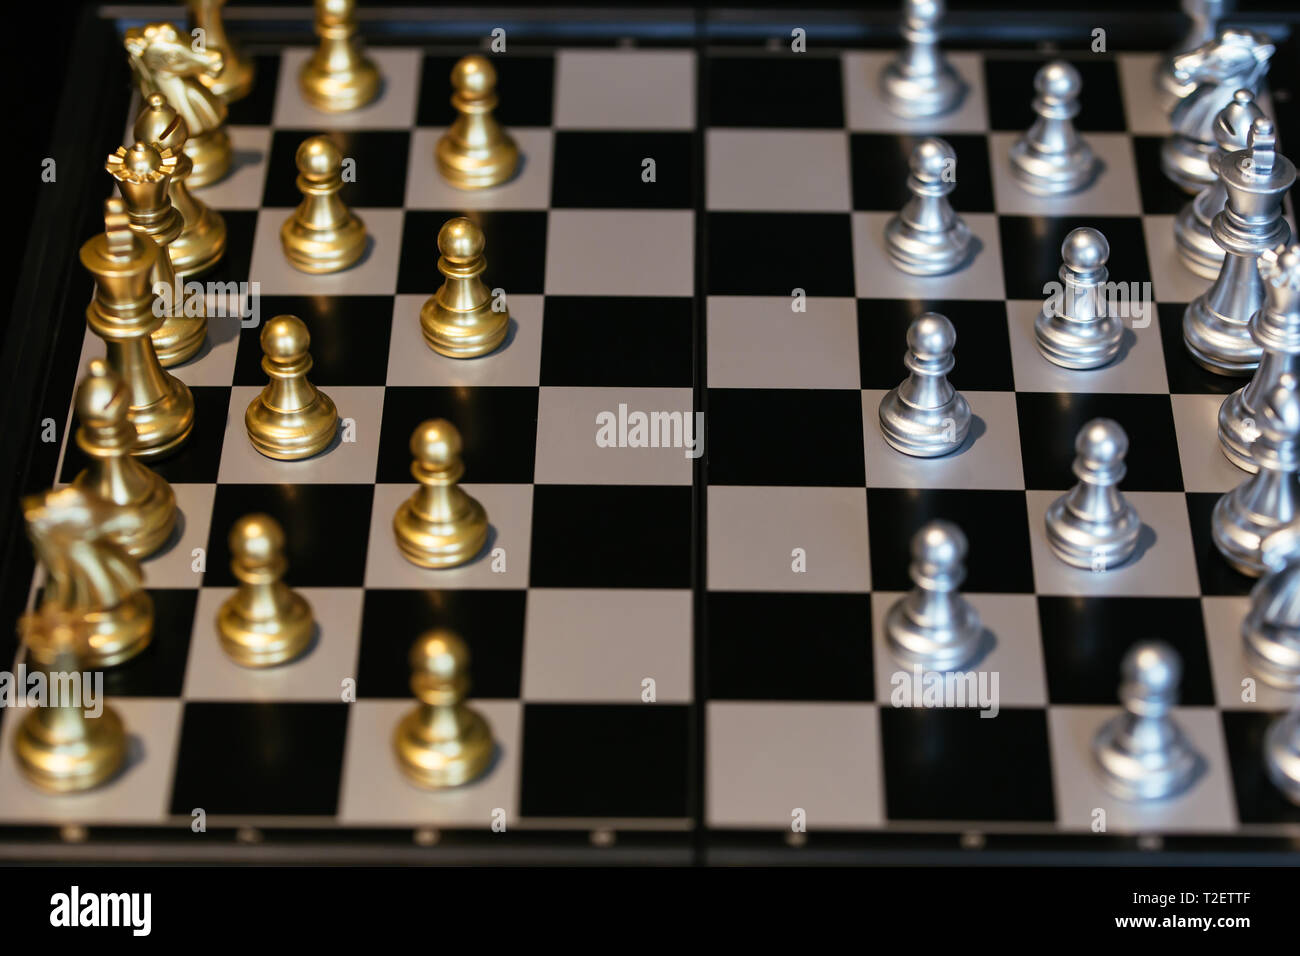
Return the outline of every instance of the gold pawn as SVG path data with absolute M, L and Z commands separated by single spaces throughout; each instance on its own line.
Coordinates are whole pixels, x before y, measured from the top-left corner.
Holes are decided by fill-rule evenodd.
M 491 62 L 482 55 L 470 55 L 459 60 L 452 70 L 451 81 L 454 91 L 451 102 L 458 115 L 449 129 L 438 141 L 435 152 L 438 170 L 451 186 L 462 189 L 475 189 L 499 185 L 512 178 L 518 166 L 518 149 L 513 139 L 494 118 L 493 111 L 499 102 L 495 91 L 497 76 Z
M 348 268 L 361 258 L 366 249 L 366 229 L 362 220 L 348 209 L 338 194 L 342 187 L 342 154 L 334 143 L 325 136 L 315 136 L 303 142 L 295 154 L 298 171 L 297 185 L 305 198 L 281 227 L 281 237 L 284 253 L 290 264 L 301 271 L 314 274 L 332 273 Z
M 421 329 L 427 344 L 438 353 L 455 358 L 469 358 L 484 355 L 498 348 L 506 338 L 510 318 L 508 309 L 495 310 L 491 293 L 480 277 L 486 268 L 484 233 L 476 224 L 465 218 L 455 218 L 444 224 L 436 238 L 440 254 L 437 266 L 444 279 L 442 286 L 423 304 L 420 314 Z
M 223 64 L 222 70 L 215 76 L 203 73 L 198 76 L 201 83 L 227 103 L 231 103 L 243 98 L 251 91 L 255 76 L 255 68 L 252 60 L 244 58 L 226 34 L 221 12 L 226 0 L 188 0 L 191 27 L 204 30 L 206 45 L 222 54 Z
M 241 585 L 220 607 L 216 624 L 222 649 L 236 664 L 251 668 L 270 667 L 290 661 L 304 652 L 311 642 L 314 631 L 313 613 L 308 602 L 283 582 L 286 567 L 284 534 L 277 521 L 264 513 L 241 517 L 232 528 L 229 538 L 232 572 Z
M 129 397 L 121 379 L 103 358 L 92 359 L 76 394 L 76 408 L 81 423 L 76 435 L 77 444 L 89 460 L 88 466 L 75 477 L 73 485 L 97 495 L 117 508 L 134 513 L 136 527 L 105 535 L 134 557 L 144 557 L 158 550 L 169 538 L 175 525 L 176 503 L 173 489 L 164 479 L 130 455 L 137 438 L 136 430 L 129 420 Z
M 271 380 L 247 408 L 245 418 L 246 429 L 251 442 L 259 453 L 277 460 L 296 460 L 311 457 L 328 447 L 337 432 L 338 416 L 334 402 L 306 378 L 313 364 L 309 353 L 310 335 L 303 321 L 292 314 L 273 317 L 263 328 L 260 339 L 264 355 L 261 366 Z
M 423 422 L 412 434 L 410 447 L 414 460 L 410 470 L 420 486 L 413 495 L 400 506 L 394 516 L 393 525 L 398 546 L 406 560 L 424 568 L 449 568 L 469 562 L 480 552 L 487 540 L 488 520 L 484 507 L 457 484 L 464 471 L 461 436 L 450 422 L 437 419 Z
M 469 650 L 459 636 L 447 630 L 431 630 L 416 641 L 410 655 L 412 674 L 411 687 L 420 704 L 400 721 L 395 731 L 393 741 L 400 768 L 412 782 L 427 789 L 441 789 L 468 784 L 488 769 L 494 757 L 495 745 L 489 725 L 480 713 L 465 704 L 469 686 Z
M 356 37 L 357 30 L 355 0 L 315 0 L 315 30 L 320 39 L 320 46 L 302 68 L 299 78 L 301 92 L 307 103 L 318 110 L 333 113 L 354 110 L 372 101 L 380 92 L 381 82 L 377 67 L 364 54 Z

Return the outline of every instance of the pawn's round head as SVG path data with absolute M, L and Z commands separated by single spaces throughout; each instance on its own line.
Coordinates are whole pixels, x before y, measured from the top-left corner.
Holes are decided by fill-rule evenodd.
M 92 427 L 105 427 L 126 420 L 129 403 L 129 395 L 121 379 L 102 358 L 95 358 L 89 364 L 86 376 L 78 387 L 76 399 L 77 414 L 83 423 Z
M 326 180 L 338 174 L 341 168 L 343 158 L 340 149 L 326 136 L 314 136 L 304 141 L 299 147 L 296 153 L 296 164 L 301 175 L 312 181 L 321 181 Z
M 912 322 L 907 331 L 907 346 L 910 352 L 923 361 L 931 361 L 942 358 L 952 353 L 956 340 L 955 330 L 951 322 L 943 315 L 931 312 L 922 315 Z
M 1064 240 L 1061 249 L 1062 259 L 1067 268 L 1074 272 L 1091 272 L 1105 265 L 1109 256 L 1109 243 L 1101 232 L 1091 227 L 1080 227 L 1071 231 Z
M 923 525 L 913 536 L 911 546 L 913 560 L 919 564 L 941 570 L 951 570 L 959 568 L 964 561 L 967 553 L 967 540 L 960 528 L 950 522 L 935 520 Z
M 1157 697 L 1170 697 L 1176 694 L 1181 680 L 1182 666 L 1178 653 L 1167 643 L 1160 641 L 1146 641 L 1134 645 L 1125 655 L 1121 667 L 1123 684 L 1139 687 L 1144 694 Z
M 310 343 L 310 335 L 306 326 L 300 318 L 292 315 L 279 315 L 267 322 L 260 336 L 260 342 L 265 356 L 274 362 L 283 364 L 297 361 L 309 351 Z
M 424 632 L 412 646 L 409 659 L 412 671 L 418 675 L 431 677 L 442 683 L 450 683 L 461 679 L 467 674 L 470 658 L 468 647 L 460 636 L 444 627 Z
M 124 163 L 125 168 L 132 176 L 140 178 L 150 178 L 162 168 L 162 158 L 160 152 L 148 143 L 142 142 L 136 142 L 126 152 Z
M 1109 469 L 1119 465 L 1124 461 L 1128 448 L 1127 435 L 1121 426 L 1113 420 L 1105 418 L 1098 418 L 1087 422 L 1077 435 L 1075 446 L 1076 453 L 1090 469 Z
M 933 24 L 943 19 L 945 8 L 944 0 L 905 0 L 904 18 L 909 21 L 919 21 L 929 24 Z
M 342 24 L 355 15 L 355 0 L 316 0 L 317 17 L 324 25 L 331 26 Z
M 1059 100 L 1075 99 L 1080 95 L 1082 87 L 1082 79 L 1077 69 L 1065 60 L 1054 60 L 1041 67 L 1036 74 L 1034 82 L 1036 92 L 1041 96 Z
M 481 229 L 473 222 L 467 218 L 459 217 L 445 223 L 438 233 L 437 243 L 440 254 L 452 262 L 461 263 L 468 263 L 482 255 L 485 247 L 485 238 Z
M 1281 244 L 1260 254 L 1258 262 L 1258 270 L 1260 275 L 1267 284 L 1280 292 L 1285 298 L 1290 299 L 1300 288 L 1300 242 L 1289 245 Z M 1281 311 L 1289 311 L 1285 305 Z
M 147 143 L 156 144 L 172 149 L 179 149 L 185 142 L 188 132 L 185 122 L 160 92 L 154 92 L 147 97 L 144 107 L 134 123 L 133 130 L 136 139 Z
M 454 425 L 443 419 L 432 419 L 421 423 L 413 432 L 410 442 L 410 450 L 417 463 L 431 470 L 442 471 L 452 467 L 460 460 L 462 449 L 462 438 Z
M 269 515 L 258 513 L 243 516 L 234 523 L 229 536 L 229 544 L 232 560 L 235 564 L 250 569 L 262 569 L 271 567 L 282 559 L 285 541 L 283 531 L 278 522 Z
M 496 71 L 490 60 L 482 55 L 474 54 L 460 59 L 454 66 L 451 73 L 451 83 L 456 92 L 475 98 L 484 96 L 494 91 L 497 81 Z
M 930 137 L 922 140 L 914 147 L 910 156 L 909 167 L 913 176 L 922 181 L 932 183 L 944 181 L 946 175 L 950 180 L 953 174 L 949 171 L 955 169 L 956 153 L 953 147 L 945 140 L 935 137 Z

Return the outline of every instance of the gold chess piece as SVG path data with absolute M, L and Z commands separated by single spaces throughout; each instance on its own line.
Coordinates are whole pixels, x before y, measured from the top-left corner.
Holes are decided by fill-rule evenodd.
M 168 195 L 182 222 L 180 233 L 167 247 L 171 262 L 179 278 L 207 271 L 220 260 L 226 248 L 226 225 L 220 214 L 192 195 L 187 183 L 193 168 L 192 160 L 183 151 L 188 135 L 184 121 L 159 92 L 149 94 L 133 128 L 133 134 L 137 141 L 149 144 L 159 150 L 170 150 L 176 155 L 176 167 L 169 184 Z
M 153 631 L 153 603 L 144 586 L 140 564 L 113 539 L 137 532 L 140 517 L 132 511 L 119 508 L 76 485 L 24 497 L 22 504 L 27 533 L 47 577 L 42 596 L 42 608 L 71 613 L 86 627 L 88 646 L 84 662 L 91 670 L 114 666 L 135 657 L 149 645 Z
M 272 318 L 263 328 L 260 339 L 264 355 L 261 366 L 271 380 L 248 407 L 245 416 L 247 433 L 255 449 L 265 456 L 280 460 L 295 460 L 310 457 L 327 448 L 337 432 L 338 416 L 334 402 L 309 382 L 306 376 L 313 364 L 309 353 L 310 335 L 304 323 L 296 316 L 283 315 Z
M 132 557 L 144 557 L 158 550 L 170 537 L 176 522 L 176 502 L 173 490 L 164 479 L 132 456 L 131 450 L 136 440 L 136 430 L 129 420 L 129 395 L 122 380 L 102 358 L 92 359 L 76 394 L 76 406 L 80 424 L 76 437 L 77 444 L 89 460 L 88 466 L 75 477 L 74 486 L 97 495 L 118 509 L 133 511 L 138 527 L 108 535 Z
M 509 325 L 508 309 L 495 310 L 492 295 L 480 277 L 486 267 L 484 234 L 476 224 L 465 218 L 455 218 L 444 224 L 437 239 L 440 256 L 437 266 L 444 277 L 443 285 L 422 306 L 420 316 L 422 332 L 428 345 L 438 353 L 455 358 L 469 358 L 484 355 L 498 348 L 505 339 Z
M 24 615 L 19 626 L 31 662 L 48 675 L 47 687 L 59 689 L 59 698 L 27 713 L 14 734 L 14 749 L 20 771 L 34 785 L 45 792 L 59 794 L 86 791 L 108 782 L 124 768 L 127 756 L 127 737 L 122 719 L 114 709 L 104 704 L 96 717 L 87 712 L 95 707 L 85 691 L 90 675 L 86 672 L 87 646 L 85 625 L 74 615 L 46 609 Z M 70 682 L 54 675 L 81 674 L 81 695 L 69 692 Z
M 196 48 L 188 34 L 182 34 L 173 24 L 161 22 L 127 29 L 124 40 L 130 65 L 142 98 L 159 91 L 185 121 L 188 137 L 183 148 L 194 164 L 188 179 L 189 187 L 198 188 L 219 181 L 228 173 L 232 162 L 232 149 L 226 126 L 228 112 L 225 102 L 199 81 L 199 75 L 220 76 L 224 66 L 222 53 L 210 46 L 203 49 Z
M 194 399 L 188 387 L 161 368 L 151 340 L 151 332 L 163 324 L 162 310 L 151 288 L 151 277 L 159 257 L 165 254 L 155 243 L 138 235 L 131 227 L 121 198 L 111 198 L 105 202 L 105 232 L 88 240 L 80 249 L 80 260 L 96 281 L 94 298 L 86 310 L 87 322 L 92 331 L 106 342 L 108 364 L 124 383 L 129 393 L 128 419 L 137 432 L 137 440 L 131 451 L 136 457 L 148 459 L 171 453 L 189 437 L 194 423 Z
M 411 687 L 420 704 L 400 721 L 395 731 L 393 741 L 400 768 L 412 782 L 427 789 L 442 789 L 466 784 L 483 774 L 490 767 L 496 747 L 490 728 L 483 716 L 465 703 L 469 686 L 469 652 L 462 638 L 447 630 L 431 630 L 415 641 L 410 656 L 412 672 Z
M 467 563 L 480 552 L 487 540 L 488 520 L 484 507 L 457 484 L 464 471 L 461 436 L 450 422 L 437 419 L 424 422 L 412 433 L 410 445 L 414 460 L 410 471 L 421 486 L 395 513 L 393 524 L 398 546 L 406 560 L 425 568 L 448 568 Z
M 517 145 L 492 114 L 499 100 L 495 92 L 497 79 L 496 72 L 489 59 L 477 54 L 462 58 L 452 69 L 451 80 L 454 91 L 451 102 L 458 115 L 449 129 L 438 141 L 435 152 L 438 169 L 450 185 L 461 189 L 475 189 L 499 185 L 511 179 L 516 172 L 519 157 Z
M 351 111 L 367 104 L 378 95 L 381 85 L 380 75 L 375 65 L 362 51 L 356 36 L 358 31 L 356 17 L 355 0 L 315 0 L 315 30 L 320 39 L 320 46 L 302 68 L 299 78 L 301 92 L 307 103 L 318 110 L 331 113 Z
M 314 625 L 312 610 L 307 601 L 282 581 L 286 568 L 284 533 L 277 521 L 264 513 L 241 517 L 232 528 L 229 538 L 232 571 L 241 585 L 222 605 L 217 616 L 217 629 L 222 649 L 238 665 L 253 668 L 270 667 L 290 661 L 304 652 L 312 640 Z
M 203 347 L 207 330 L 206 307 L 199 308 L 197 315 L 188 315 L 170 253 L 170 245 L 183 233 L 183 217 L 169 197 L 170 186 L 178 167 L 179 157 L 169 149 L 158 150 L 144 142 L 137 142 L 129 149 L 122 147 L 108 157 L 106 168 L 116 181 L 124 199 L 131 228 L 157 244 L 161 250 L 150 276 L 154 288 L 163 288 L 162 301 L 166 306 L 164 323 L 150 334 L 159 362 L 165 367 L 181 364 L 194 356 Z
M 304 140 L 295 154 L 298 171 L 297 186 L 305 197 L 281 228 L 282 247 L 290 264 L 301 271 L 314 274 L 332 273 L 348 268 L 361 258 L 366 248 L 366 228 L 361 219 L 348 209 L 338 194 L 342 187 L 342 154 L 334 143 L 323 135 Z
M 227 37 L 221 12 L 226 0 L 187 0 L 191 27 L 205 30 L 205 44 L 210 49 L 214 49 L 223 55 L 223 66 L 220 73 L 214 76 L 207 73 L 199 73 L 199 80 L 210 90 L 228 104 L 243 98 L 251 91 L 255 76 L 254 62 L 241 56 L 238 47 Z

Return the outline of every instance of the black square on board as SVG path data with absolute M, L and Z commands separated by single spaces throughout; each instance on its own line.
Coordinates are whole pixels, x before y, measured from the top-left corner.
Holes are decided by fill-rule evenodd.
M 683 486 L 538 485 L 534 486 L 530 570 L 531 587 L 684 588 L 691 587 L 691 487 Z
M 705 60 L 702 67 L 708 71 L 708 122 L 713 127 L 810 128 L 841 128 L 845 125 L 840 60 L 836 58 L 816 58 L 780 55 L 767 57 L 712 57 Z
M 1184 668 L 1180 689 L 1180 704 L 1188 706 L 1213 706 L 1215 701 L 1201 604 L 1197 598 L 1075 597 L 1038 597 L 1038 608 L 1049 700 L 1053 705 L 1117 705 L 1122 659 L 1132 646 L 1142 641 L 1159 640 L 1170 644 L 1179 653 Z
M 1129 448 L 1125 459 L 1126 473 L 1119 486 L 1125 491 L 1183 491 L 1178 443 L 1169 395 L 1159 394 L 1072 393 L 1020 392 L 1016 396 L 1022 459 L 1026 489 L 1067 490 L 1078 481 L 1072 470 L 1077 436 L 1087 422 L 1096 418 L 1109 418 L 1119 423 L 1129 438 Z
M 944 520 L 954 523 L 965 533 L 968 542 L 967 577 L 962 586 L 966 592 L 1032 593 L 1034 589 L 1028 523 L 1024 493 L 1019 491 L 987 490 L 883 489 L 867 489 L 868 516 L 873 591 L 909 591 L 913 585 L 908 573 L 912 536 L 929 520 Z
M 709 294 L 791 296 L 794 289 L 802 288 L 807 296 L 853 297 L 855 289 L 850 215 L 839 213 L 712 212 L 707 214 L 708 241 L 707 252 L 708 286 Z
M 258 214 L 257 210 L 221 210 L 220 213 L 226 225 L 226 249 L 220 261 L 209 270 L 199 275 L 187 276 L 185 282 L 195 281 L 205 284 L 210 283 L 248 282 L 250 278 L 252 251 Z M 234 307 L 230 306 L 228 314 L 234 315 Z M 213 333 L 210 319 L 209 336 Z
M 896 213 L 900 210 L 911 196 L 907 185 L 912 149 L 925 137 L 894 133 L 854 133 L 849 136 L 854 210 Z M 955 172 L 956 189 L 948 196 L 953 208 L 960 212 L 995 212 L 987 137 L 979 134 L 952 134 L 941 136 L 955 149 L 958 159 Z
M 1140 283 L 1137 287 L 1125 286 L 1131 301 L 1154 297 L 1140 284 L 1151 282 L 1142 221 L 1137 217 L 1058 217 L 1001 215 L 998 220 L 1002 247 L 1002 258 L 1007 299 L 1044 301 L 1044 284 L 1059 281 L 1062 242 L 1073 229 L 1086 226 L 1097 229 L 1106 237 L 1110 250 L 1108 265 L 1110 283 Z
M 892 820 L 1052 821 L 1055 814 L 1045 710 L 1002 708 L 995 719 L 984 719 L 977 709 L 904 708 L 884 707 L 880 709 L 881 736 L 887 815 Z
M 689 708 L 666 704 L 529 704 L 524 707 L 520 802 L 524 817 L 598 817 L 679 818 L 688 815 Z
M 208 587 L 231 587 L 237 584 L 230 570 L 229 533 L 235 522 L 246 514 L 262 512 L 277 520 L 284 531 L 288 566 L 285 581 L 295 587 L 363 587 L 373 492 L 373 485 L 315 484 L 222 484 L 217 486 L 209 534 L 204 585 Z
M 251 89 L 245 97 L 228 105 L 228 126 L 271 126 L 280 69 L 280 54 L 260 54 L 248 58 L 254 65 L 254 81 Z M 239 151 L 236 149 L 235 164 L 240 162 Z
M 861 391 L 857 389 L 709 389 L 709 406 L 705 443 L 711 485 L 865 486 Z
M 275 129 L 272 135 L 262 206 L 267 207 L 296 207 L 303 199 L 296 183 L 297 176 L 296 153 L 303 141 L 317 135 L 325 135 L 337 145 L 345 160 L 354 160 L 354 181 L 345 180 L 339 195 L 349 208 L 402 207 L 404 203 L 410 132 L 403 130 L 357 130 L 321 132 L 310 129 Z
M 1186 495 L 1189 518 L 1201 593 L 1207 595 L 1223 595 L 1244 596 L 1249 594 L 1259 580 L 1242 574 L 1231 567 L 1213 542 L 1212 527 L 1212 512 L 1222 494 L 1212 493 L 1190 493 Z
M 414 430 L 425 420 L 441 418 L 451 421 L 461 435 L 465 468 L 464 481 L 472 483 L 527 483 L 533 481 L 536 440 L 538 390 L 533 387 L 507 387 L 393 386 L 386 389 L 376 479 L 380 483 L 413 483 L 410 471 L 411 462 L 410 441 Z
M 150 644 L 137 656 L 119 665 L 104 670 L 104 690 L 111 697 L 180 697 L 182 693 L 201 574 L 194 574 L 195 589 L 147 589 L 154 606 L 154 630 Z M 148 575 L 148 563 L 144 573 Z
M 692 175 L 694 134 L 689 132 L 556 131 L 554 143 L 551 206 L 558 208 L 670 209 L 690 208 L 695 204 Z M 645 181 L 643 163 L 646 158 L 654 159 L 654 181 Z
M 387 296 L 264 296 L 261 303 L 263 323 L 259 326 L 241 329 L 233 383 L 242 386 L 264 386 L 269 379 L 261 366 L 263 355 L 260 338 L 265 322 L 281 314 L 294 315 L 303 321 L 311 336 L 310 351 L 312 366 L 307 378 L 316 386 L 382 386 L 386 382 L 390 335 L 393 313 L 393 299 Z
M 495 118 L 507 127 L 546 127 L 551 125 L 554 76 L 554 58 L 549 55 L 531 55 L 493 54 L 490 58 L 497 75 L 497 89 L 501 99 L 494 111 Z M 453 67 L 461 57 L 430 55 L 423 58 L 417 110 L 417 125 L 421 127 L 447 127 L 455 118 L 456 112 L 449 102 L 453 91 L 450 78 Z
M 1265 769 L 1264 754 L 1266 732 L 1273 722 L 1282 716 L 1282 712 L 1226 711 L 1221 713 L 1239 820 L 1245 824 L 1274 824 L 1279 823 L 1300 824 L 1300 807 L 1285 798 L 1268 777 Z
M 631 387 L 691 387 L 692 381 L 693 331 L 693 302 L 690 298 L 662 297 L 549 296 L 545 298 L 540 373 L 542 386 Z
M 1149 215 L 1177 215 L 1193 197 L 1173 183 L 1163 172 L 1160 157 L 1164 138 L 1159 136 L 1134 136 L 1132 140 L 1143 213 Z
M 1157 308 L 1167 379 L 1171 393 L 1228 395 L 1245 385 L 1249 379 L 1243 377 L 1225 376 L 1209 372 L 1192 359 L 1183 337 L 1183 318 L 1186 306 L 1178 303 L 1158 303 Z
M 858 299 L 857 304 L 861 387 L 865 389 L 893 389 L 909 375 L 902 362 L 907 351 L 906 338 L 908 328 L 915 319 L 927 312 L 939 312 L 951 321 L 957 334 L 954 355 L 956 366 L 947 376 L 955 389 L 976 391 L 987 390 L 1009 391 L 1015 389 L 1005 303 L 1000 300 L 972 301 L 895 299 Z
M 502 288 L 509 294 L 542 294 L 544 290 L 548 215 L 546 211 L 408 210 L 404 213 L 402 241 L 398 278 L 398 292 L 406 294 L 433 295 L 444 281 L 437 268 L 438 257 L 437 236 L 443 225 L 450 219 L 463 216 L 477 223 L 485 234 L 486 269 L 480 278 L 489 289 Z
M 755 700 L 873 701 L 874 697 L 871 628 L 864 623 L 871 621 L 870 595 L 865 594 L 712 592 L 707 595 L 709 622 L 707 696 L 711 699 Z M 791 639 L 797 640 L 798 653 L 790 654 Z
M 1036 94 L 1034 83 L 1035 75 L 1052 57 L 1044 54 L 1040 57 L 1010 59 L 986 58 L 984 64 L 986 86 L 991 126 L 993 130 L 1026 132 L 1037 117 L 1031 106 Z M 1081 131 L 1126 132 L 1127 125 L 1117 66 L 1114 57 L 1094 57 L 1069 60 L 1082 77 L 1082 87 L 1079 99 L 1080 110 L 1074 121 L 1075 128 Z
M 296 702 L 253 703 L 235 702 L 189 702 L 185 704 L 170 812 L 188 817 L 195 807 L 212 814 L 332 815 L 336 813 L 349 705 L 342 703 Z

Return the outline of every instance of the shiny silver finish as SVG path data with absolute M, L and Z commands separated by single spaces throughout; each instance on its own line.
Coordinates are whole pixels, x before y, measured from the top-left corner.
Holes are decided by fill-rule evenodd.
M 1075 192 L 1088 186 L 1097 173 L 1097 160 L 1090 146 L 1074 129 L 1073 120 L 1080 110 L 1078 99 L 1082 89 L 1082 80 L 1076 68 L 1066 61 L 1057 60 L 1044 65 L 1036 74 L 1034 82 L 1036 94 L 1032 105 L 1037 117 L 1027 132 L 1013 146 L 1010 152 L 1011 171 L 1018 184 L 1027 191 L 1037 195 L 1060 195 Z
M 1249 383 L 1229 396 L 1222 404 L 1218 416 L 1218 435 L 1221 448 L 1231 462 L 1250 473 L 1259 470 L 1251 451 L 1257 435 L 1261 401 L 1288 377 L 1300 378 L 1300 245 L 1288 246 L 1283 245 L 1260 254 L 1258 269 L 1265 291 L 1265 304 L 1250 320 L 1249 328 L 1253 339 L 1262 349 L 1260 365 Z
M 966 539 L 959 527 L 947 522 L 933 520 L 916 532 L 911 543 L 912 561 L 908 569 L 915 588 L 890 608 L 885 620 L 886 636 L 891 653 L 900 663 L 933 671 L 952 671 L 971 661 L 979 651 L 983 629 L 978 613 L 957 591 L 965 575 Z
M 1109 315 L 1101 291 L 1108 278 L 1109 245 L 1102 233 L 1095 229 L 1084 227 L 1073 230 L 1063 242 L 1061 252 L 1063 263 L 1058 274 L 1063 288 L 1062 301 L 1057 308 L 1050 301 L 1035 321 L 1035 339 L 1039 350 L 1048 361 L 1065 368 L 1090 369 L 1104 366 L 1113 361 L 1120 351 L 1124 329 L 1120 319 Z
M 1289 240 L 1291 230 L 1282 216 L 1282 200 L 1297 176 L 1295 166 L 1275 150 L 1276 141 L 1272 121 L 1257 117 L 1248 133 L 1248 148 L 1230 153 L 1219 161 L 1219 175 L 1227 193 L 1227 203 L 1211 224 L 1215 242 L 1225 250 L 1224 262 L 1213 285 L 1186 308 L 1183 321 L 1184 341 L 1193 359 L 1209 371 L 1226 375 L 1248 375 L 1259 365 L 1262 351 L 1251 335 L 1248 322 L 1264 303 L 1264 288 L 1256 264 L 1261 253 Z
M 1241 626 L 1245 658 L 1251 671 L 1267 684 L 1289 691 L 1300 690 L 1300 562 L 1294 552 L 1288 561 L 1278 561 L 1273 555 L 1265 555 L 1265 561 L 1271 569 L 1252 590 L 1250 609 Z
M 1181 661 L 1176 651 L 1164 642 L 1150 641 L 1136 644 L 1124 657 L 1119 697 L 1124 711 L 1101 727 L 1093 742 L 1094 759 L 1107 789 L 1125 800 L 1159 800 L 1175 796 L 1189 789 L 1202 775 L 1206 766 L 1205 761 L 1182 732 L 1172 715 L 1172 708 L 1176 705 L 1182 674 Z
M 1228 5 L 1227 0 L 1182 0 L 1181 7 L 1190 20 L 1188 31 L 1177 45 L 1158 66 L 1155 78 L 1158 91 L 1165 97 L 1169 108 L 1178 100 L 1186 96 L 1194 89 L 1193 85 L 1180 81 L 1175 74 L 1174 61 L 1176 57 L 1193 50 L 1214 38 L 1220 20 L 1226 12 Z
M 900 212 L 887 223 L 884 233 L 886 250 L 896 268 L 912 274 L 935 275 L 951 272 L 965 264 L 972 251 L 972 236 L 966 224 L 953 210 L 947 197 L 956 187 L 956 155 L 951 145 L 942 139 L 928 138 L 917 144 L 910 157 L 910 173 L 907 182 L 911 197 Z
M 947 318 L 936 313 L 926 313 L 912 322 L 907 335 L 908 350 L 903 363 L 910 373 L 908 378 L 882 398 L 878 412 L 882 435 L 891 447 L 910 456 L 929 458 L 950 454 L 962 446 L 969 432 L 972 414 L 968 401 L 948 383 L 947 374 L 954 366 L 955 330 Z
M 1047 542 L 1056 556 L 1069 565 L 1099 572 L 1108 571 L 1126 562 L 1136 550 L 1141 523 L 1135 509 L 1125 500 L 1118 487 L 1126 471 L 1124 461 L 1128 448 L 1128 439 L 1122 427 L 1112 419 L 1098 418 L 1086 423 L 1076 438 L 1073 470 L 1079 481 L 1070 491 L 1056 499 L 1047 509 L 1045 518 Z
M 939 45 L 939 28 L 945 9 L 943 0 L 907 0 L 904 5 L 904 16 L 901 30 L 905 43 L 897 58 L 890 63 L 881 74 L 881 89 L 887 109 L 903 118 L 914 119 L 938 116 L 956 109 L 966 94 L 966 85 L 947 61 Z
M 1269 778 L 1290 801 L 1300 805 L 1300 708 L 1280 717 L 1270 725 L 1264 740 L 1264 765 Z

